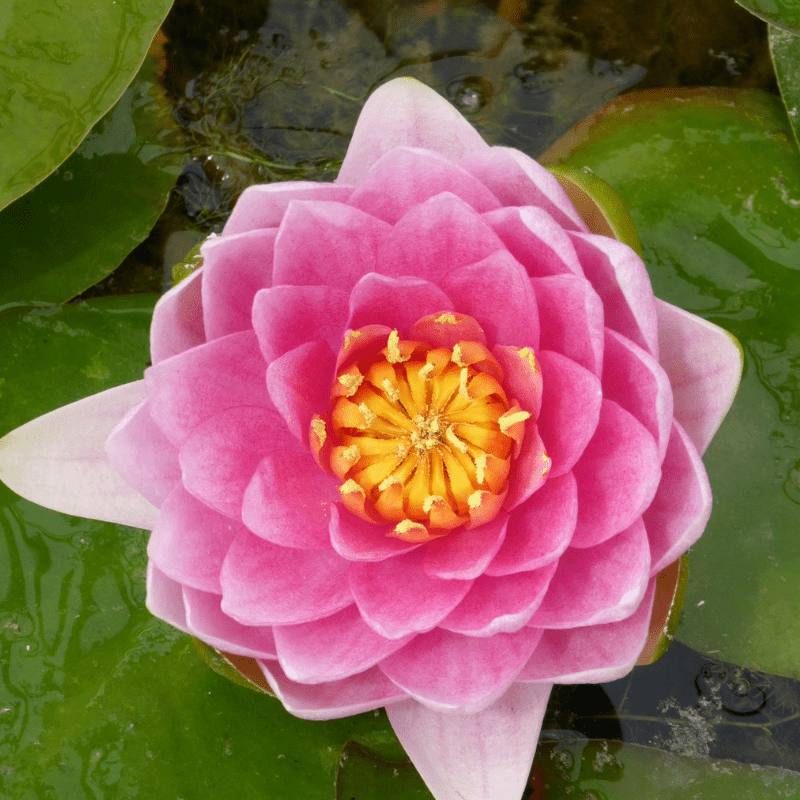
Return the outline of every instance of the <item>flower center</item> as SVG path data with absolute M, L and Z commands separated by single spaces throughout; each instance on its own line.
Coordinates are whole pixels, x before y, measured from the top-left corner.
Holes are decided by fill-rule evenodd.
M 420 542 L 441 536 L 460 526 L 474 527 L 496 516 L 507 493 L 506 483 L 511 461 L 519 450 L 528 413 L 509 400 L 502 385 L 503 371 L 495 358 L 480 341 L 460 340 L 448 348 L 421 341 L 401 340 L 397 331 L 386 334 L 386 329 L 367 328 L 349 333 L 340 356 L 336 380 L 332 390 L 330 468 L 342 481 L 340 488 L 343 503 L 355 514 L 374 523 L 396 522 L 392 535 L 410 541 Z M 311 424 L 318 444 L 325 440 L 325 423 L 320 418 Z

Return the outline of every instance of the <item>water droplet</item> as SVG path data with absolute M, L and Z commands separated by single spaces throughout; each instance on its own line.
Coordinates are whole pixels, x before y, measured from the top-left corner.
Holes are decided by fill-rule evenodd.
M 448 97 L 463 114 L 470 114 L 479 111 L 486 105 L 493 93 L 493 87 L 488 81 L 480 77 L 469 77 L 464 79 L 453 81 L 447 86 L 446 93 Z

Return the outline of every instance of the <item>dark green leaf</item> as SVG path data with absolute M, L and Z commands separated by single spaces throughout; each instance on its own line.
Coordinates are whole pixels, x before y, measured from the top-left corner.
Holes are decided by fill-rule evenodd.
M 769 28 L 769 42 L 771 55 L 785 108 L 796 139 L 800 145 L 800 37 L 772 25 Z
M 758 17 L 771 24 L 783 29 L 800 33 L 800 0 L 736 0 L 736 2 Z

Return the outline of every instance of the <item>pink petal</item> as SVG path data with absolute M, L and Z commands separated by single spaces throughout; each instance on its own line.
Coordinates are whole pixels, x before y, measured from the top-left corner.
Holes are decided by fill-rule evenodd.
M 143 399 L 145 392 L 144 381 L 136 381 L 93 395 L 39 417 L 0 438 L 0 479 L 11 489 L 32 502 L 68 514 L 150 529 L 157 518 L 158 509 L 130 486 L 111 465 L 104 449 L 105 441 L 129 411 Z
M 511 254 L 524 268 L 532 278 L 561 275 L 572 275 L 583 278 L 583 271 L 572 241 L 564 229 L 543 209 L 530 206 L 509 206 L 484 214 L 482 218 L 485 224 L 489 225 L 504 243 Z
M 380 669 L 397 685 L 413 698 L 438 711 L 461 711 L 473 713 L 484 709 L 499 698 L 512 683 L 533 652 L 541 636 L 541 631 L 524 628 L 514 633 L 499 633 L 490 637 L 465 636 L 439 629 L 418 636 L 401 650 L 381 661 Z
M 204 320 L 201 299 L 201 288 L 203 280 L 203 270 L 199 269 L 166 292 L 158 301 L 155 307 L 150 332 L 151 359 L 154 364 L 205 342 Z
M 593 547 L 631 525 L 651 503 L 661 477 L 660 458 L 653 438 L 637 420 L 613 401 L 603 400 L 599 423 L 592 439 L 574 471 L 578 486 L 578 519 L 571 545 L 575 547 Z
M 492 351 L 503 370 L 504 378 L 504 386 L 509 397 L 515 398 L 523 410 L 529 413 L 532 423 L 537 422 L 541 409 L 543 384 L 541 369 L 535 354 L 513 346 L 498 345 L 494 347 Z
M 410 208 L 442 192 L 451 192 L 480 213 L 501 207 L 499 201 L 481 182 L 446 158 L 432 151 L 396 146 L 372 166 L 362 182 L 357 186 L 350 199 L 349 204 L 394 225 Z
M 455 308 L 459 311 L 479 319 L 491 341 L 496 344 L 538 349 L 539 343 L 539 320 L 537 304 L 530 280 L 521 265 L 506 251 L 498 251 L 488 256 L 480 262 L 451 271 L 441 279 L 440 284 L 452 300 Z
M 518 630 L 526 624 L 542 602 L 558 563 L 554 561 L 538 570 L 497 577 L 482 576 L 476 580 L 469 592 L 456 609 L 439 624 L 441 628 L 468 636 L 493 636 L 498 633 L 510 633 Z
M 539 308 L 539 316 L 542 321 L 540 348 L 556 352 L 569 358 L 599 377 L 602 371 L 604 339 L 604 314 L 602 301 L 586 279 L 572 275 L 557 275 L 533 280 L 533 285 Z
M 568 473 L 580 459 L 597 428 L 602 404 L 602 391 L 600 381 L 590 372 L 568 358 L 552 351 L 539 351 L 538 356 L 543 378 L 542 406 L 538 421 L 538 430 L 552 463 L 550 479 Z
M 350 314 L 346 328 L 355 329 L 378 323 L 400 331 L 404 336 L 417 320 L 426 315 L 452 310 L 453 304 L 449 297 L 437 286 L 428 281 L 412 277 L 393 278 L 375 273 L 370 273 L 359 280 L 350 295 Z
M 552 462 L 547 452 L 536 426 L 529 421 L 526 424 L 526 431 L 521 450 L 514 462 L 509 478 L 509 491 L 502 506 L 511 512 L 527 500 L 544 485 L 550 473 Z
M 423 569 L 427 575 L 438 578 L 467 580 L 476 578 L 482 574 L 502 544 L 505 537 L 509 519 L 506 513 L 502 512 L 491 521 L 474 529 L 455 532 L 429 543 L 426 549 L 423 564 Z
M 337 203 L 316 201 L 296 202 L 290 204 L 282 222 L 275 245 L 273 284 L 310 285 L 333 286 L 346 291 L 350 290 L 362 275 L 376 271 L 376 261 L 379 248 L 391 229 L 388 224 L 362 211 Z
M 223 562 L 230 546 L 242 526 L 207 507 L 189 494 L 179 485 L 171 493 L 162 507 L 148 543 L 148 557 L 162 573 L 174 581 L 207 592 L 222 593 L 219 577 Z
M 514 509 L 503 544 L 495 557 L 485 571 L 486 575 L 499 576 L 537 569 L 557 559 L 567 548 L 574 532 L 578 510 L 576 481 L 570 472 L 563 476 L 549 479 L 541 489 L 523 505 Z
M 286 353 L 269 364 L 267 371 L 267 386 L 269 395 L 292 434 L 308 446 L 309 427 L 314 414 L 325 414 L 329 409 L 330 388 L 333 381 L 335 358 L 331 350 L 324 342 L 318 340 L 300 346 Z
M 570 548 L 563 554 L 544 600 L 529 622 L 532 627 L 564 629 L 619 621 L 631 615 L 639 607 L 646 590 L 649 578 L 650 556 L 647 534 L 640 518 L 625 531 L 595 547 L 586 549 Z
M 599 683 L 615 680 L 629 673 L 635 664 L 647 640 L 655 590 L 655 579 L 651 579 L 643 600 L 631 616 L 616 622 L 562 630 L 545 630 L 533 655 L 520 674 L 517 680 L 534 682 L 551 681 L 562 684 L 585 683 Z
M 201 250 L 204 261 L 204 274 L 202 292 L 205 332 L 208 340 L 251 329 L 251 311 L 254 297 L 259 290 L 272 285 L 273 255 L 277 233 L 274 229 L 231 236 L 215 237 L 207 240 Z
M 365 624 L 355 606 L 351 606 L 329 617 L 300 625 L 276 626 L 274 632 L 280 663 L 286 675 L 292 680 L 304 683 L 319 683 L 342 679 L 363 672 L 406 645 L 413 637 L 391 640 L 381 637 Z
M 297 447 L 278 414 L 263 408 L 244 406 L 225 410 L 195 428 L 180 449 L 180 462 L 183 473 L 183 483 L 188 491 L 210 507 L 232 518 L 240 520 L 244 493 L 266 451 L 274 447 Z
M 411 78 L 400 78 L 388 82 L 372 93 L 360 113 L 348 150 L 337 179 L 337 183 L 357 184 L 365 180 L 370 168 L 392 149 L 398 147 L 414 147 L 432 150 L 451 160 L 457 160 L 469 152 L 488 149 L 480 135 L 447 101 L 432 90 Z
M 459 161 L 459 165 L 474 175 L 494 193 L 504 206 L 535 206 L 543 209 L 562 227 L 568 230 L 581 231 L 588 230 L 555 176 L 531 158 L 518 150 L 506 147 L 493 147 L 467 155 Z
M 570 234 L 585 274 L 602 300 L 605 311 L 605 325 L 620 333 L 658 358 L 658 332 L 653 293 L 648 273 L 640 257 L 627 245 L 605 236 L 586 233 L 582 234 Z
M 737 341 L 722 328 L 663 301 L 656 300 L 659 339 L 661 348 L 659 360 L 668 375 L 673 389 L 675 418 L 684 428 L 702 455 L 731 405 L 740 380 L 743 363 L 742 351 Z
M 673 399 L 669 378 L 655 359 L 629 340 L 610 329 L 606 329 L 602 383 L 604 398 L 616 402 L 640 421 L 656 441 L 660 460 L 664 457 L 669 439 L 673 415 Z
M 226 237 L 258 229 L 279 227 L 290 202 L 294 200 L 315 200 L 347 203 L 353 190 L 351 186 L 301 181 L 287 181 L 270 184 L 259 184 L 248 187 L 238 199 L 222 233 Z
M 385 677 L 377 667 L 341 680 L 309 685 L 294 682 L 287 678 L 277 661 L 258 661 L 269 684 L 288 712 L 299 718 L 313 720 L 324 720 L 341 718 L 373 710 L 405 698 L 406 694 Z
M 651 571 L 654 575 L 674 561 L 697 540 L 704 530 L 711 513 L 712 505 L 711 489 L 703 463 L 694 445 L 678 423 L 674 421 L 668 447 L 662 467 L 662 478 L 652 504 L 644 513 L 643 518 L 650 540 L 652 562 Z
M 529 776 L 552 684 L 515 684 L 491 706 L 476 714 L 447 714 L 434 711 L 412 700 L 387 706 L 387 715 L 398 738 L 436 800 L 515 800 L 523 795 Z
M 307 453 L 275 449 L 262 460 L 245 493 L 242 508 L 242 520 L 253 533 L 277 545 L 306 549 L 327 549 L 331 547 L 329 532 L 331 505 L 341 499 L 333 478 L 323 472 Z
M 147 566 L 146 587 L 146 606 L 153 615 L 168 623 L 179 630 L 189 633 L 181 585 L 172 580 L 165 575 L 150 561 Z
M 154 365 L 145 372 L 149 408 L 154 420 L 173 445 L 180 446 L 195 427 L 231 407 L 242 406 L 272 407 L 265 385 L 266 365 L 262 356 L 254 332 L 246 331 L 215 340 Z
M 253 303 L 252 321 L 265 361 L 271 362 L 289 351 L 307 342 L 320 339 L 326 342 L 335 353 L 341 345 L 348 314 L 348 295 L 340 290 L 326 286 L 276 286 L 259 291 Z
M 177 449 L 172 446 L 153 420 L 146 401 L 142 401 L 127 413 L 111 433 L 105 443 L 105 450 L 111 465 L 127 483 L 154 505 L 160 507 L 173 487 L 181 478 Z
M 331 551 L 303 550 L 276 546 L 244 530 L 237 536 L 229 550 L 221 571 L 222 611 L 244 625 L 279 625 L 306 622 L 335 613 L 350 604 L 352 600 L 346 577 L 347 563 Z
M 330 538 L 334 550 L 345 559 L 356 561 L 380 561 L 416 549 L 419 545 L 394 538 L 387 535 L 393 528 L 388 525 L 384 527 L 367 522 L 357 517 L 339 504 L 335 504 L 331 509 Z
M 410 210 L 394 227 L 386 238 L 379 252 L 376 271 L 395 277 L 408 275 L 438 283 L 439 278 L 451 270 L 477 263 L 493 253 L 503 249 L 503 244 L 497 236 L 467 204 L 452 194 L 444 193 L 432 198 Z
M 244 626 L 236 622 L 222 612 L 220 605 L 221 597 L 217 594 L 208 593 L 184 586 L 183 594 L 188 632 L 216 649 L 236 655 L 252 658 L 277 658 L 274 638 L 270 627 Z
M 374 562 L 350 562 L 349 581 L 353 596 L 365 622 L 384 638 L 399 639 L 411 633 L 429 631 L 461 601 L 473 582 L 466 580 L 444 580 L 427 576 L 423 569 L 424 548 L 419 551 L 401 554 L 387 560 Z

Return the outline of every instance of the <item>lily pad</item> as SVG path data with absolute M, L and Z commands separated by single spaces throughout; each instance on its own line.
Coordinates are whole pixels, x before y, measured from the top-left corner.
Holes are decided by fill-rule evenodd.
M 800 0 L 736 0 L 736 2 L 758 17 L 771 24 L 783 29 L 800 33 Z
M 88 3 L 83 0 L 65 0 L 55 3 L 45 0 L 4 0 L 0 16 L 0 85 L 4 85 L 0 123 L 0 209 L 45 178 L 74 150 L 97 120 L 115 104 L 142 63 L 151 41 L 171 5 L 173 0 L 118 0 L 112 3 Z
M 771 55 L 786 111 L 796 139 L 800 145 L 800 37 L 770 24 L 769 29 L 769 43 Z
M 797 273 L 800 263 L 800 157 L 779 99 L 753 90 L 654 90 L 620 97 L 573 130 L 545 155 L 545 162 L 592 169 L 622 196 L 636 224 L 656 295 L 713 321 L 736 335 L 745 350 L 745 374 L 734 405 L 705 456 L 715 500 L 709 528 L 690 554 L 691 572 L 679 638 L 698 650 L 716 653 L 723 659 L 773 673 L 794 675 L 800 662 L 800 627 L 796 588 L 800 582 L 800 466 L 800 397 L 795 379 L 800 358 L 800 286 Z
M 3 258 L 0 262 L 0 303 L 32 300 L 57 303 L 69 300 L 113 271 L 131 250 L 146 237 L 164 207 L 184 161 L 180 136 L 156 87 L 159 61 L 151 54 L 117 104 L 95 126 L 68 161 L 32 190 L 0 212 L 0 239 L 3 243 Z

